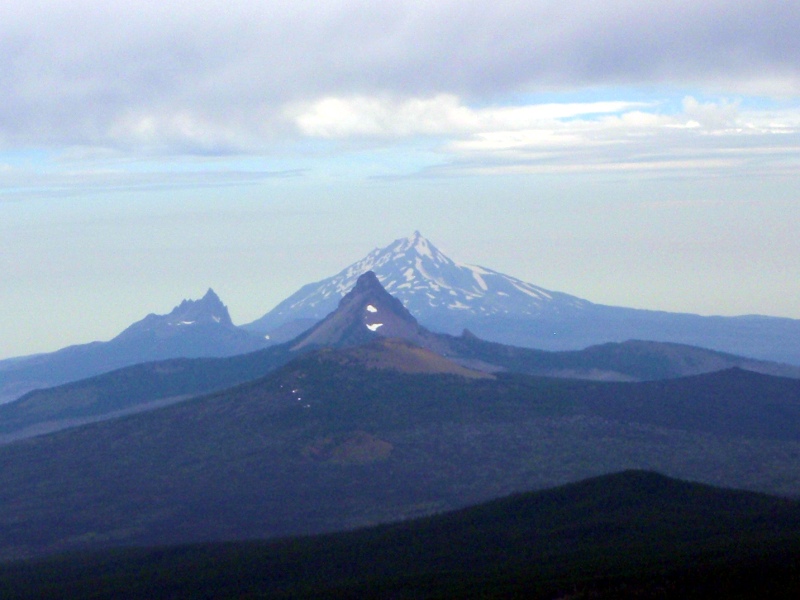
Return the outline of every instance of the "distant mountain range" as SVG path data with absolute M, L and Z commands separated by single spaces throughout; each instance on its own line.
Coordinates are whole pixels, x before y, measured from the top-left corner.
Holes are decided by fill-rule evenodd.
M 411 373 L 452 374 L 472 378 L 492 378 L 494 373 L 509 372 L 531 375 L 599 381 L 643 381 L 675 378 L 737 368 L 764 374 L 800 379 L 800 367 L 754 360 L 695 347 L 666 343 L 633 341 L 595 346 L 583 350 L 555 352 L 514 347 L 482 340 L 470 334 L 459 336 L 434 333 L 421 326 L 404 306 L 384 289 L 372 271 L 361 275 L 333 312 L 310 329 L 291 341 L 246 354 L 223 358 L 175 359 L 138 364 L 82 380 L 28 393 L 19 399 L 0 407 L 0 443 L 126 414 L 148 410 L 261 377 L 305 353 L 320 349 L 352 349 L 353 354 L 368 358 L 371 365 Z
M 167 315 L 151 314 L 130 326 L 110 341 L 71 346 L 55 352 L 0 361 L 0 403 L 15 399 L 32 389 L 45 388 L 107 372 L 128 365 L 178 357 L 220 357 L 241 354 L 267 346 L 263 337 L 243 330 L 233 325 L 227 308 L 210 288 L 201 300 L 184 300 Z
M 109 341 L 71 346 L 55 352 L 0 361 L 0 404 L 21 397 L 25 392 L 77 380 L 138 363 L 175 358 L 231 356 L 290 341 L 311 328 L 336 309 L 339 302 L 356 284 L 358 277 L 370 271 L 426 330 L 458 336 L 467 330 L 468 335 L 508 345 L 546 350 L 577 350 L 600 344 L 641 340 L 689 345 L 767 361 L 800 365 L 800 320 L 756 316 L 715 317 L 642 310 L 600 305 L 563 293 L 551 291 L 483 267 L 463 265 L 448 258 L 417 231 L 412 236 L 376 250 L 331 278 L 305 286 L 258 320 L 239 328 L 232 324 L 227 309 L 211 289 L 201 300 L 185 300 L 167 315 L 149 315 Z
M 291 339 L 334 310 L 338 302 L 355 284 L 358 277 L 368 271 L 374 271 L 383 286 L 403 303 L 420 323 L 431 330 L 457 335 L 466 329 L 483 339 L 525 347 L 555 350 L 581 349 L 591 345 L 635 339 L 687 344 L 759 359 L 800 365 L 800 320 L 759 316 L 720 317 L 635 309 L 601 305 L 563 293 L 551 291 L 484 267 L 461 264 L 447 257 L 418 232 L 411 237 L 397 240 L 385 248 L 377 249 L 330 278 L 306 285 L 259 319 L 242 327 L 281 342 Z

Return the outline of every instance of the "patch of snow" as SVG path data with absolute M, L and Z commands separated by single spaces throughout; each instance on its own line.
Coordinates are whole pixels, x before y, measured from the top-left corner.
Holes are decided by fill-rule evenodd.
M 455 303 L 448 305 L 448 308 L 453 309 L 467 309 L 471 308 L 469 306 L 464 304 L 459 301 L 456 301 Z
M 366 306 L 366 310 L 369 312 L 373 313 L 378 312 L 378 309 L 372 305 L 371 304 Z
M 190 325 L 195 323 L 195 321 L 183 321 L 179 322 L 179 325 Z
M 415 264 L 417 271 L 421 274 L 423 278 L 427 279 L 431 279 L 429 275 L 427 274 L 422 266 L 422 259 L 418 257 L 415 260 Z
M 473 273 L 477 273 L 481 275 L 487 275 L 496 274 L 496 272 L 480 267 L 476 265 L 464 265 L 458 264 L 459 267 L 466 268 L 473 272 Z
M 220 317 L 216 316 L 212 316 L 212 318 L 216 323 L 220 323 L 221 319 Z
M 550 296 L 542 292 L 529 289 L 513 281 L 512 280 L 512 285 L 518 290 L 533 298 L 539 299 L 543 296 L 548 297 Z
M 427 282 L 428 287 L 434 288 L 437 292 L 443 289 L 452 289 L 440 278 L 436 278 L 425 271 L 422 262 L 422 258 L 418 257 L 415 260 L 415 265 L 416 269 Z
M 486 283 L 481 275 L 477 270 L 473 270 L 472 273 L 475 280 L 483 291 L 487 291 L 488 287 Z
M 422 238 L 419 238 L 415 246 L 417 253 L 428 258 L 432 259 L 434 258 L 429 247 L 428 246 L 427 241 Z
M 269 338 L 270 340 L 270 334 L 269 336 L 268 334 L 263 337 L 268 340 Z
M 382 323 L 375 323 L 373 324 L 366 324 L 366 326 L 370 331 L 374 332 L 384 324 Z

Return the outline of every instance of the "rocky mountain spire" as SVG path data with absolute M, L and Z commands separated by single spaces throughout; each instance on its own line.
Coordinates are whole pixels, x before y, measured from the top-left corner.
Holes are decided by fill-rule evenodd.
M 382 286 L 374 272 L 368 271 L 358 277 L 351 291 L 342 298 L 336 310 L 294 342 L 293 349 L 298 349 L 308 346 L 327 346 L 342 347 L 362 344 L 376 337 L 388 337 L 405 339 L 424 345 L 427 333 L 399 300 L 390 295 Z

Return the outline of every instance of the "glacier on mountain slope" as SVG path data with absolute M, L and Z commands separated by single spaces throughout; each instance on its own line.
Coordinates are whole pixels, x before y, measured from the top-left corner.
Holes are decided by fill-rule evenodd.
M 525 318 L 547 315 L 562 315 L 583 309 L 592 303 L 573 296 L 545 289 L 484 267 L 457 263 L 445 255 L 417 231 L 412 236 L 396 240 L 387 247 L 377 249 L 332 277 L 303 287 L 262 318 L 245 327 L 264 333 L 292 319 L 321 319 L 334 310 L 339 301 L 355 284 L 358 277 L 368 271 L 374 271 L 383 287 L 391 294 L 400 299 L 409 311 L 422 322 L 433 323 L 440 321 L 443 311 L 456 311 L 460 317 L 486 317 L 496 315 Z

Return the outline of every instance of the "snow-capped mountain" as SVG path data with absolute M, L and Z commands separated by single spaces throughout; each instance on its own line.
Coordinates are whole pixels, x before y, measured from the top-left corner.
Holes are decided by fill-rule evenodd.
M 354 286 L 359 276 L 373 270 L 381 284 L 406 307 L 421 324 L 430 330 L 458 335 L 466 328 L 483 339 L 512 345 L 553 350 L 583 349 L 591 345 L 635 339 L 687 344 L 759 359 L 800 365 L 800 320 L 758 316 L 720 317 L 600 305 L 560 292 L 551 291 L 484 267 L 458 263 L 445 255 L 417 231 L 412 236 L 396 240 L 385 248 L 377 249 L 330 278 L 304 286 L 265 315 L 244 328 L 270 337 L 273 342 L 288 341 L 335 310 L 340 299 Z
M 351 289 L 362 274 L 372 270 L 384 288 L 399 300 L 419 320 L 433 329 L 459 334 L 462 321 L 494 316 L 517 318 L 533 318 L 565 316 L 584 309 L 592 303 L 567 294 L 551 291 L 484 267 L 459 263 L 449 258 L 417 231 L 412 236 L 396 240 L 385 248 L 377 249 L 332 277 L 303 287 L 260 319 L 243 327 L 266 334 L 293 320 L 319 320 L 335 309 L 340 299 Z

